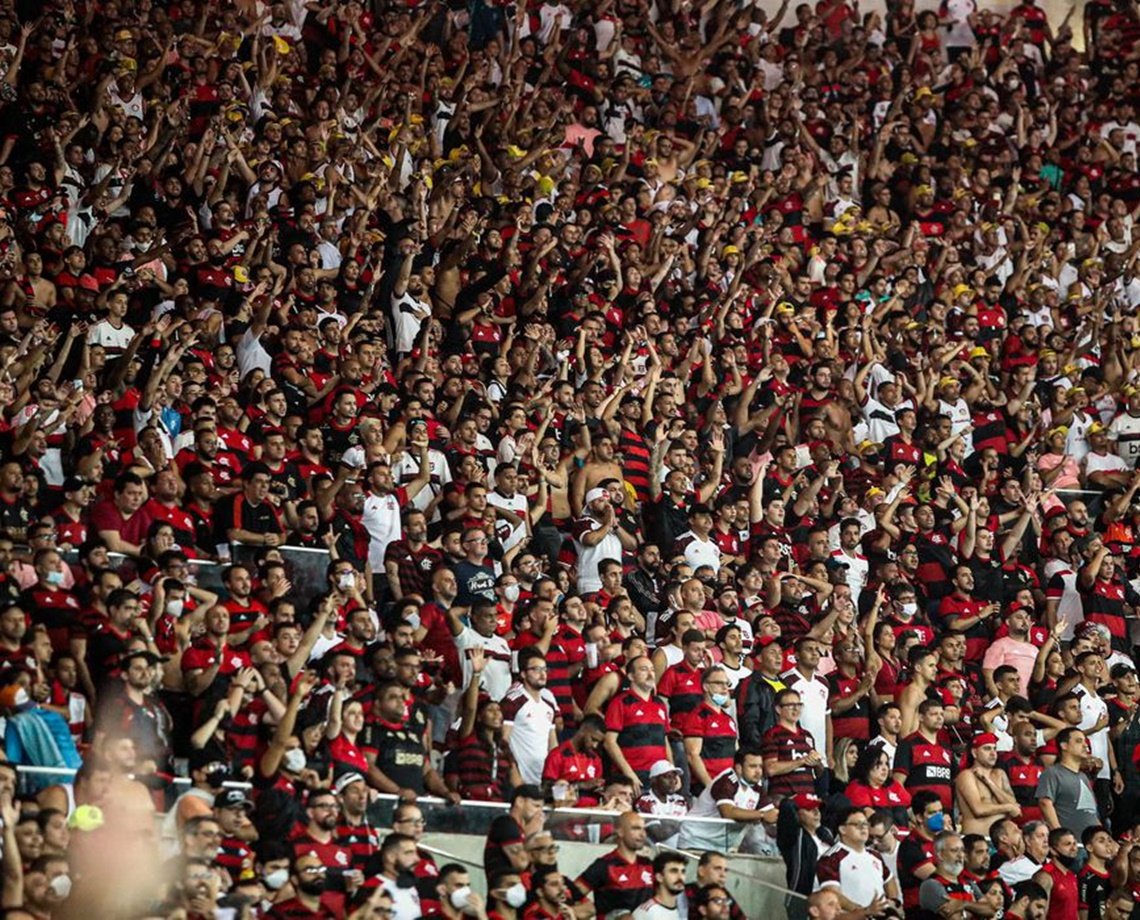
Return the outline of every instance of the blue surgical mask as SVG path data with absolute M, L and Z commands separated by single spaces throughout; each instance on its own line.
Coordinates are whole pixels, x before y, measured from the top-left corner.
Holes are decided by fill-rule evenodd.
M 711 697 L 712 701 L 716 706 L 721 707 L 725 706 L 729 701 L 730 698 L 728 694 L 722 693 L 714 693 Z
M 50 585 L 57 587 L 62 586 L 64 579 L 63 571 L 54 570 L 47 573 L 46 580 Z
M 945 818 L 944 813 L 941 812 L 931 815 L 926 818 L 926 826 L 932 833 L 940 833 L 943 829 L 945 825 Z

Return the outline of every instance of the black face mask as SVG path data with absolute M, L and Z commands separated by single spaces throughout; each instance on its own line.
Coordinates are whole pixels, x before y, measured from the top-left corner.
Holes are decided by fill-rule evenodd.
M 1060 864 L 1070 871 L 1075 870 L 1079 860 L 1078 856 L 1065 856 L 1058 853 L 1055 857 L 1058 863 Z

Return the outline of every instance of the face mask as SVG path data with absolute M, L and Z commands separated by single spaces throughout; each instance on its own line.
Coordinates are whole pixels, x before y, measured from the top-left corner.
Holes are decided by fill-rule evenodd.
M 338 578 L 338 587 L 342 590 L 351 590 L 355 585 L 356 581 L 354 573 L 343 573 Z
M 307 761 L 305 752 L 299 748 L 294 748 L 286 752 L 283 758 L 284 765 L 287 770 L 294 773 L 299 773 L 306 767 Z
M 943 813 L 941 812 L 931 815 L 926 818 L 926 826 L 932 833 L 939 833 L 943 830 L 945 823 L 945 818 Z
M 909 602 L 901 604 L 901 614 L 906 617 L 913 617 L 917 611 L 917 602 Z
M 512 584 L 504 587 L 503 591 L 505 600 L 512 603 L 518 600 L 520 593 L 520 586 L 517 584 Z
M 449 896 L 450 902 L 455 909 L 462 911 L 467 907 L 472 890 L 470 886 L 463 886 L 451 892 Z
M 716 706 L 721 707 L 725 706 L 729 701 L 730 698 L 728 694 L 720 693 L 714 693 L 712 696 L 712 701 Z
M 508 905 L 513 908 L 517 909 L 523 906 L 527 899 L 527 891 L 525 886 L 521 882 L 517 882 L 505 890 L 504 897 Z
M 272 891 L 280 890 L 288 880 L 289 872 L 287 868 L 279 868 L 265 875 L 263 880 L 266 887 Z
M 182 615 L 184 608 L 184 600 L 171 600 L 166 603 L 166 613 L 176 618 L 180 617 Z
M 1076 855 L 1072 856 L 1065 856 L 1060 854 L 1056 854 L 1056 861 L 1067 869 L 1074 871 L 1078 863 L 1078 858 Z
M 72 881 L 69 875 L 59 875 L 52 879 L 49 885 L 50 890 L 60 899 L 66 899 L 69 895 L 72 889 Z
M 63 584 L 64 576 L 62 571 L 54 570 L 56 571 L 50 571 L 46 576 L 46 581 L 51 585 L 57 587 L 61 586 Z

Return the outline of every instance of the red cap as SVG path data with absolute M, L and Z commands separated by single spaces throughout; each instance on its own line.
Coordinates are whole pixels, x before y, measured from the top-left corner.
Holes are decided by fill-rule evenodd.
M 801 793 L 793 796 L 793 801 L 797 808 L 808 809 L 815 809 L 820 808 L 822 804 L 822 800 L 814 794 L 806 793 Z
M 759 638 L 756 643 L 757 647 L 764 648 L 774 643 L 780 642 L 780 637 L 771 635 L 766 635 Z
M 991 744 L 995 745 L 999 742 L 997 736 L 993 733 L 986 732 L 975 735 L 971 742 L 972 749 Z

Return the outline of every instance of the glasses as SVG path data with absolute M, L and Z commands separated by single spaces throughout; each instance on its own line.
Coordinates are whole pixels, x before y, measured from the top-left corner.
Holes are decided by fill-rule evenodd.
M 559 845 L 555 844 L 550 844 L 548 845 L 534 846 L 530 848 L 531 851 L 544 852 L 558 852 L 560 849 Z
M 709 903 L 716 904 L 727 904 L 731 903 L 730 898 L 723 896 L 717 897 L 712 897 L 708 899 Z
M 850 821 L 845 824 L 845 826 L 856 829 L 865 829 L 869 827 L 869 822 L 865 821 L 857 822 L 852 822 Z

